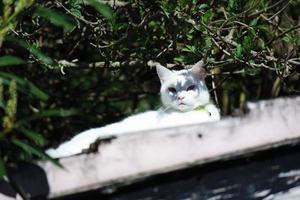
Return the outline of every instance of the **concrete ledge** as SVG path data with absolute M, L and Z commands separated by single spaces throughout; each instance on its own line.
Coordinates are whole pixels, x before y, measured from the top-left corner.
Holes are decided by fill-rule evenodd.
M 250 113 L 244 116 L 237 118 L 227 118 L 215 123 L 199 124 L 166 129 L 131 133 L 110 140 L 105 142 L 100 142 L 97 153 L 86 154 L 60 159 L 61 164 L 65 166 L 64 170 L 56 167 L 52 164 L 48 162 L 38 162 L 37 165 L 45 172 L 47 185 L 49 189 L 46 195 L 50 198 L 59 197 L 66 195 L 78 193 L 119 183 L 128 183 L 146 177 L 188 167 L 222 159 L 233 158 L 237 156 L 260 151 L 300 141 L 300 97 L 284 98 L 261 102 L 249 105 Z M 27 184 L 32 185 L 39 184 L 28 179 Z M 35 196 L 42 194 L 32 191 L 30 195 Z M 0 198 L 1 196 L 1 183 L 0 185 Z M 29 173 L 24 170 L 23 173 Z

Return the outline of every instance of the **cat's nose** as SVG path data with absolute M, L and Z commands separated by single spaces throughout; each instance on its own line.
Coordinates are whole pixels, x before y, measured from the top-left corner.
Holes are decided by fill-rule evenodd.
M 179 100 L 183 100 L 184 98 L 184 96 L 178 96 L 177 99 Z

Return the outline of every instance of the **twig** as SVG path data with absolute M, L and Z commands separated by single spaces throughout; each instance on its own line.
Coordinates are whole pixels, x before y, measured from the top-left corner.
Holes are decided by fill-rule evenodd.
M 282 8 L 272 16 L 267 19 L 270 20 L 271 20 L 277 16 L 288 7 L 291 1 L 291 0 L 289 2 L 283 6 L 283 8 Z
M 232 21 L 235 23 L 243 26 L 249 28 L 247 29 L 251 28 L 253 28 L 248 25 L 242 22 L 238 21 L 234 20 L 236 21 Z
M 97 0 L 98 2 L 109 5 L 113 7 L 120 7 L 128 5 L 128 2 L 119 1 L 115 0 Z M 89 3 L 89 2 L 85 0 L 82 1 L 87 4 Z
M 217 95 L 216 86 L 214 79 L 215 78 L 213 73 L 211 74 L 212 84 L 212 90 L 213 92 L 216 105 L 219 107 L 219 103 Z
M 253 17 L 257 15 L 259 15 L 265 12 L 266 12 L 271 9 L 277 6 L 286 0 L 281 0 L 276 3 L 268 7 L 258 11 L 247 16 L 249 17 Z
M 211 37 L 211 39 L 216 46 L 225 54 L 231 57 L 235 60 L 239 62 L 247 65 L 254 68 L 255 67 L 263 67 L 270 70 L 277 70 L 263 63 L 258 64 L 254 63 L 251 63 L 247 61 L 241 60 L 243 59 L 238 58 L 231 53 L 225 49 L 216 41 L 214 37 L 218 37 L 224 44 L 228 44 L 228 43 L 223 37 L 218 34 L 213 32 L 206 24 L 202 23 L 203 25 L 208 31 Z M 256 55 L 258 54 L 255 51 Z M 254 51 L 253 52 L 254 54 Z
M 138 60 L 132 61 L 127 61 L 119 62 L 121 61 L 111 62 L 107 63 L 102 61 L 101 62 L 89 63 L 76 63 L 65 60 L 61 60 L 57 62 L 60 64 L 60 67 L 71 68 L 103 68 L 107 67 L 112 68 L 119 68 L 125 66 L 131 66 L 129 67 L 136 66 L 140 66 L 145 65 L 151 68 L 161 65 L 160 63 L 152 60 L 150 60 L 147 62 L 142 61 Z M 169 63 L 164 66 L 170 69 L 178 64 Z M 185 65 L 186 69 L 194 65 Z
M 292 31 L 300 28 L 300 25 L 296 25 L 298 26 L 295 26 L 283 32 L 277 36 L 272 39 L 268 42 L 267 43 L 266 45 L 268 46 L 269 45 L 273 42 L 282 37 L 286 34 Z
M 155 57 L 158 58 L 159 57 L 164 53 L 170 49 L 174 42 L 175 41 L 170 41 L 172 42 L 168 45 L 169 46 L 165 48 Z
M 89 44 L 96 48 L 101 49 L 108 48 L 113 46 L 121 42 L 128 37 L 127 36 L 127 35 L 124 36 L 120 38 L 120 39 L 116 41 L 106 45 L 102 45 L 102 46 L 98 44 L 99 45 L 92 43 Z
M 143 18 L 139 24 L 129 23 L 134 27 L 138 27 L 138 28 L 144 25 L 146 21 L 147 18 L 149 17 L 150 13 L 147 13 Z
M 288 60 L 288 63 L 290 63 L 290 64 L 294 64 L 294 65 L 300 65 L 300 58 L 293 58 Z M 299 60 L 297 61 L 297 60 Z M 298 61 L 299 61 L 299 62 Z
M 228 77 L 222 78 L 224 79 L 219 82 L 218 81 L 218 85 L 217 83 L 214 88 L 210 89 L 209 92 L 212 92 L 219 88 L 226 80 L 230 78 L 230 76 L 226 76 Z M 215 103 L 218 105 L 220 104 Z
M 90 25 L 94 25 L 98 24 L 98 21 L 94 22 L 89 21 L 82 17 L 80 17 L 74 14 L 61 3 L 62 2 L 55 1 L 55 3 L 56 3 L 58 7 L 62 7 L 65 11 L 77 19 L 78 19 L 85 23 Z
M 231 57 L 232 57 L 232 54 L 230 53 L 226 50 L 212 37 L 211 39 L 216 46 L 225 54 Z
M 137 66 L 147 66 L 151 68 L 155 67 L 162 64 L 156 61 L 150 60 L 146 62 L 140 60 L 128 61 L 121 61 L 111 62 L 107 63 L 103 61 L 102 62 L 86 63 L 78 63 L 76 59 L 76 61 L 59 60 L 61 61 L 58 61 L 59 65 L 64 67 L 65 68 L 77 68 L 81 69 L 86 68 L 103 68 L 107 67 L 112 68 L 119 68 L 124 66 L 128 66 L 132 67 Z M 273 71 L 277 70 L 271 67 L 270 67 L 263 63 L 258 64 L 254 63 L 250 63 L 242 60 L 239 60 L 239 62 L 256 67 L 263 67 Z M 212 67 L 208 67 L 211 69 L 225 65 L 232 63 L 234 63 L 234 59 L 230 59 L 223 61 L 215 62 Z M 286 61 L 288 62 L 288 63 L 296 65 L 300 65 L 300 58 L 292 58 Z M 219 73 L 223 75 L 238 74 L 245 73 L 244 69 L 232 72 L 225 72 Z M 164 65 L 164 66 L 171 69 L 172 68 L 176 66 L 178 66 L 178 64 L 172 63 L 168 63 Z M 185 68 L 190 68 L 194 65 L 184 65 Z M 279 60 L 275 58 L 274 58 L 273 62 L 279 62 Z M 210 76 L 213 75 L 209 73 L 206 75 Z

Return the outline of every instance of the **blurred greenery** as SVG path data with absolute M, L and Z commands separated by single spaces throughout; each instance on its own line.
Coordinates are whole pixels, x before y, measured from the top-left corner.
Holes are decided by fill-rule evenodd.
M 283 96 L 298 95 L 300 90 L 299 78 L 300 55 L 299 51 L 300 39 L 300 0 L 294 0 L 246 0 L 220 0 L 208 1 L 186 0 L 130 0 L 124 1 L 74 0 L 63 1 L 5 0 L 0 3 L 0 78 L 0 100 L 2 127 L 0 134 L 0 177 L 3 177 L 9 164 L 22 160 L 31 160 L 35 158 L 49 159 L 42 150 L 50 146 L 55 146 L 83 130 L 93 127 L 98 127 L 121 119 L 131 114 L 159 107 L 159 82 L 154 69 L 147 64 L 150 60 L 181 70 L 184 65 L 192 64 L 201 59 L 206 60 L 207 82 L 212 98 L 220 107 L 223 115 L 237 114 L 246 102 Z

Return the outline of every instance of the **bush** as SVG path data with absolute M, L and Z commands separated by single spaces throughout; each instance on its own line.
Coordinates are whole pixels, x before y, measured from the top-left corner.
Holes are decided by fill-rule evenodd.
M 299 53 L 300 35 L 299 17 L 300 7 L 299 0 L 284 1 L 230 0 L 203 1 L 189 0 L 114 1 L 111 5 L 104 4 L 97 0 L 39 1 L 28 0 L 16 1 L 6 0 L 1 3 L 2 11 L 0 21 L 0 42 L 1 52 L 0 63 L 1 71 L 0 98 L 2 125 L 0 136 L 0 177 L 5 174 L 5 166 L 20 160 L 31 160 L 32 156 L 49 159 L 42 150 L 49 146 L 54 146 L 81 131 L 91 127 L 97 127 L 120 119 L 128 115 L 145 110 L 158 108 L 160 103 L 158 95 L 159 83 L 153 68 L 149 66 L 149 61 L 155 61 L 173 68 L 181 68 L 185 65 L 194 63 L 201 59 L 206 60 L 208 74 L 207 81 L 213 99 L 220 107 L 223 115 L 233 114 L 248 101 L 300 94 L 299 73 L 300 57 Z

